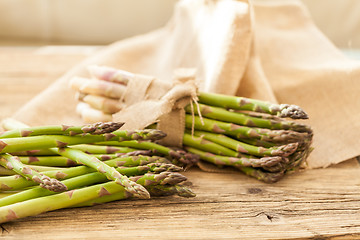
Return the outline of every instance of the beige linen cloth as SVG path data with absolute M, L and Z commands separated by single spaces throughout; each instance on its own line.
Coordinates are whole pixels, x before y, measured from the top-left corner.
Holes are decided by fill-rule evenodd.
M 314 25 L 307 11 L 298 0 L 239 1 L 231 0 L 180 0 L 176 6 L 173 17 L 165 27 L 150 33 L 117 42 L 72 69 L 61 78 L 17 112 L 13 117 L 31 125 L 66 123 L 71 124 L 82 123 L 75 111 L 76 102 L 73 90 L 69 90 L 68 81 L 73 76 L 88 76 L 86 66 L 92 64 L 111 66 L 132 72 L 150 75 L 164 81 L 171 81 L 174 69 L 181 68 L 196 68 L 199 90 L 243 96 L 298 105 L 307 111 L 310 116 L 309 124 L 313 127 L 315 133 L 313 145 L 315 149 L 308 160 L 308 165 L 313 168 L 329 166 L 351 158 L 360 155 L 360 103 L 358 96 L 360 85 L 360 63 L 347 59 Z

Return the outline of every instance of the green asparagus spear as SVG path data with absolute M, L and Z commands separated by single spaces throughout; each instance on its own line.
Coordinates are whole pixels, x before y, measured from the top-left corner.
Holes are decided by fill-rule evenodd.
M 60 156 L 21 156 L 17 158 L 24 164 L 25 164 L 44 166 L 64 167 L 70 167 L 78 165 L 76 162 L 68 158 Z M 101 157 L 101 155 L 96 155 L 97 157 Z
M 155 140 L 163 138 L 165 135 L 164 133 L 158 130 L 152 129 L 145 129 L 147 130 L 127 131 L 120 131 L 120 130 L 110 133 L 99 135 L 72 136 L 53 135 L 49 135 L 35 136 L 23 138 L 24 137 L 16 138 L 8 138 L 0 140 L 0 153 L 9 153 L 13 152 L 56 147 L 61 148 L 70 145 L 108 141 L 140 140 Z
M 19 158 L 22 163 L 34 166 L 41 166 L 46 167 L 44 166 L 57 167 L 70 167 L 78 165 L 76 162 L 68 158 L 61 156 L 20 156 Z M 99 160 L 104 161 L 120 157 L 129 156 L 135 156 L 140 155 L 144 156 L 149 155 L 149 156 L 154 155 L 149 152 L 149 150 L 140 150 L 132 149 L 135 151 L 131 151 L 124 153 L 120 152 L 115 154 L 92 154 L 92 156 L 94 156 L 99 159 Z M 80 149 L 78 148 L 72 145 L 72 148 L 76 149 Z M 102 147 L 100 146 L 94 146 L 97 147 Z M 39 171 L 43 171 L 45 170 L 41 170 Z
M 58 149 L 54 148 L 51 150 L 54 151 L 63 156 L 71 159 L 75 161 L 80 164 L 83 164 L 94 169 L 103 174 L 110 180 L 114 181 L 118 184 L 124 187 L 130 193 L 140 198 L 149 198 L 150 196 L 146 189 L 140 185 L 134 182 L 129 180 L 126 176 L 122 175 L 113 167 L 111 167 L 105 163 L 101 161 L 95 157 L 85 153 L 80 150 L 69 148 L 71 147 L 66 147 Z
M 284 171 L 286 165 L 287 159 L 283 159 L 283 158 L 278 156 L 272 157 L 264 157 L 260 158 L 252 157 L 254 158 L 240 157 L 232 157 L 217 155 L 207 152 L 202 151 L 196 148 L 186 147 L 186 150 L 200 156 L 200 159 L 214 164 L 218 166 L 229 166 L 238 168 L 245 167 L 263 168 L 265 170 L 271 172 L 275 172 Z
M 70 167 L 78 165 L 76 162 L 68 158 L 61 156 L 21 156 L 20 155 L 19 160 L 24 164 L 34 165 L 41 166 L 63 167 Z M 115 154 L 96 154 L 92 156 L 94 156 L 99 159 L 103 161 L 113 159 L 118 157 L 121 155 Z
M 241 141 L 251 145 L 261 147 L 270 148 L 281 145 L 281 143 L 276 144 L 278 143 L 269 142 L 261 140 L 255 139 L 241 139 Z
M 205 104 L 220 107 L 231 109 L 240 110 L 244 110 L 270 114 L 279 116 L 280 117 L 287 117 L 295 119 L 308 119 L 308 115 L 299 107 L 295 105 L 284 104 L 280 104 L 280 105 L 258 100 L 242 97 L 238 97 L 220 94 L 200 92 L 199 97 L 199 102 Z
M 71 145 L 73 149 L 77 149 L 85 152 L 91 154 L 110 154 L 123 153 L 127 153 L 135 151 L 139 150 L 138 149 L 125 147 L 102 146 L 93 145 L 89 144 L 79 144 L 75 145 Z M 57 156 L 57 154 L 52 151 L 48 149 L 40 149 L 36 150 L 22 151 L 16 152 L 12 152 L 13 155 L 22 156 Z
M 234 137 L 238 139 L 257 139 L 265 141 L 285 144 L 288 143 L 300 141 L 307 136 L 307 133 L 301 133 L 289 130 L 273 130 L 261 128 L 255 128 L 237 125 L 232 123 L 228 123 L 209 119 L 205 118 L 201 118 L 197 116 L 186 115 L 185 119 L 186 127 L 191 129 L 194 121 L 194 126 L 196 130 L 200 130 L 224 134 Z
M 100 122 L 98 123 L 81 126 L 53 125 L 55 126 L 42 126 L 22 128 L 7 131 L 0 135 L 0 139 L 4 138 L 25 137 L 31 136 L 48 135 L 65 135 L 72 136 L 82 134 L 89 134 L 96 135 L 110 133 L 115 131 L 125 124 L 123 123 L 118 123 L 112 122 L 104 123 Z
M 48 149 L 34 149 L 36 150 L 31 150 L 21 151 L 11 152 L 12 155 L 21 156 L 58 156 L 57 154 Z M 72 146 L 76 146 L 78 145 L 74 145 Z M 104 153 L 105 155 L 105 152 Z
M 239 152 L 251 155 L 258 156 L 283 156 L 285 157 L 290 155 L 296 151 L 298 144 L 296 143 L 292 143 L 285 145 L 268 148 L 254 146 L 234 139 L 221 134 L 212 133 L 204 131 L 194 131 L 194 135 L 201 138 L 208 140 L 226 147 Z
M 282 178 L 284 177 L 285 173 L 284 171 L 278 172 L 266 172 L 260 169 L 256 169 L 251 167 L 240 167 L 239 170 L 240 170 L 247 175 L 255 178 L 260 181 L 262 181 L 266 183 L 274 183 L 278 181 Z
M 118 142 L 113 141 L 105 142 L 98 142 L 94 144 L 99 145 L 108 145 L 113 146 L 128 147 L 142 149 L 146 149 L 154 151 L 155 153 L 162 154 L 172 159 L 175 164 L 180 164 L 191 165 L 197 162 L 198 161 L 198 157 L 196 155 L 190 154 L 180 149 L 172 149 L 168 147 L 157 144 L 153 142 L 145 141 L 139 141 L 134 140 L 130 141 L 126 141 Z
M 150 186 L 146 187 L 149 192 L 150 192 L 151 196 L 166 196 L 176 194 L 179 196 L 187 198 L 194 197 L 197 195 L 188 187 L 183 185 L 152 185 L 154 186 Z
M 33 165 L 29 165 L 27 166 L 38 172 L 55 171 L 60 171 L 64 169 L 65 168 L 59 167 L 51 167 L 47 166 Z M 15 171 L 1 167 L 0 174 L 1 176 L 5 176 L 16 175 L 17 173 Z
M 72 145 L 72 148 L 80 150 L 90 154 L 106 154 L 123 153 L 127 153 L 139 150 L 135 148 L 123 147 L 117 147 L 104 145 L 104 146 L 95 145 L 87 144 L 79 144 L 77 145 Z
M 190 134 L 184 133 L 183 140 L 183 145 L 188 146 L 219 155 L 223 155 L 233 157 L 237 157 L 241 155 L 241 154 L 235 151 L 221 145 L 197 136 L 191 136 Z
M 137 181 L 135 182 L 144 186 L 148 186 L 157 184 L 164 185 L 168 184 L 173 185 L 180 183 L 187 180 L 187 178 L 181 174 L 176 172 L 162 172 L 159 174 L 147 173 L 142 176 L 135 176 L 131 177 L 132 182 L 133 181 Z
M 275 130 L 291 130 L 301 132 L 308 132 L 312 129 L 307 125 L 298 122 L 292 121 L 286 121 L 280 118 L 274 119 L 268 119 L 259 117 L 251 116 L 248 114 L 231 111 L 220 107 L 209 106 L 204 104 L 199 104 L 199 109 L 202 116 L 208 118 L 221 121 L 234 123 L 235 124 L 251 127 L 265 128 Z M 193 113 L 197 115 L 199 114 L 197 110 L 193 111 L 189 105 L 185 109 L 187 113 L 191 114 Z
M 66 191 L 67 187 L 59 181 L 56 179 L 51 178 L 47 176 L 42 173 L 40 173 L 21 163 L 17 156 L 12 156 L 9 154 L 3 154 L 1 155 L 0 156 L 0 164 L 5 167 L 9 169 L 14 171 L 26 179 L 34 182 L 40 185 L 41 188 L 47 189 L 51 191 L 58 192 Z

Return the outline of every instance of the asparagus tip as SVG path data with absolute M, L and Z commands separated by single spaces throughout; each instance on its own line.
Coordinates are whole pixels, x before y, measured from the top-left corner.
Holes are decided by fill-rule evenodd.
M 171 149 L 174 150 L 169 153 L 170 157 L 174 158 L 175 159 L 188 166 L 191 166 L 198 162 L 200 160 L 200 156 L 199 155 L 190 153 L 185 151 L 186 150 L 178 149 Z
M 147 140 L 154 141 L 159 140 L 165 137 L 166 137 L 167 134 L 164 132 L 160 130 L 154 129 L 145 129 L 143 130 L 138 131 L 136 130 L 132 131 L 128 131 L 127 136 L 131 138 L 133 140 Z
M 263 157 L 259 159 L 259 166 L 262 167 L 271 167 L 276 165 L 282 162 L 283 160 L 283 158 L 279 156 L 265 156 L 267 157 Z
M 179 173 L 175 172 L 162 172 L 167 175 L 162 184 L 167 184 L 174 185 L 183 182 L 187 180 L 187 177 Z
M 121 128 L 125 123 L 121 122 L 99 122 L 93 124 L 87 125 L 81 128 L 84 133 L 89 133 L 94 135 L 98 135 L 102 134 L 109 133 L 113 132 Z
M 278 150 L 282 152 L 282 156 L 286 157 L 294 153 L 298 148 L 299 144 L 298 142 L 293 142 L 295 143 L 291 143 L 284 145 L 278 147 Z
M 134 188 L 135 192 L 133 192 L 133 195 L 141 199 L 150 199 L 150 193 L 141 185 L 137 184 L 133 186 L 133 190 Z
M 156 141 L 154 140 L 159 140 L 167 136 L 168 135 L 164 132 L 159 130 L 153 129 L 148 129 L 149 131 L 149 137 L 150 139 Z
M 192 197 L 196 197 L 196 194 L 189 188 L 185 186 L 181 186 L 177 185 L 175 186 L 177 190 L 177 195 L 183 197 L 188 198 Z
M 150 156 L 156 153 L 156 150 L 136 150 L 134 151 L 133 151 L 123 154 L 122 157 L 127 156 L 140 156 L 138 155 L 146 156 Z
M 166 171 L 175 172 L 179 172 L 183 170 L 183 168 L 170 163 L 160 163 L 154 162 L 147 165 L 151 168 L 153 168 L 153 172 L 158 173 Z
M 62 192 L 68 190 L 66 185 L 56 179 L 51 178 L 45 175 L 42 175 L 41 180 L 40 187 L 41 187 L 48 190 L 55 192 Z
M 299 106 L 287 104 L 281 104 L 280 107 L 280 117 L 284 118 L 287 117 L 294 119 L 307 119 L 309 118 L 307 113 L 302 109 Z
M 135 182 L 130 180 L 130 181 L 125 184 L 126 185 L 120 184 L 124 186 L 126 191 L 132 196 L 137 197 L 141 199 L 148 199 L 150 198 L 150 194 L 145 188 L 145 187 Z
M 283 178 L 285 173 L 282 171 L 283 172 L 279 172 L 269 173 L 265 176 L 263 176 L 265 177 L 261 180 L 267 183 L 273 183 L 277 182 L 282 178 Z

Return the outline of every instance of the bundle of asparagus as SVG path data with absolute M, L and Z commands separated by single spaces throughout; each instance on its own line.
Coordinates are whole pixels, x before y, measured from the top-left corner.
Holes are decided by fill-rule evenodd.
M 86 206 L 134 197 L 147 200 L 150 196 L 162 196 L 176 194 L 183 197 L 193 197 L 196 195 L 183 183 L 188 179 L 178 172 L 184 169 L 179 166 L 196 160 L 192 154 L 187 154 L 183 151 L 172 150 L 159 145 L 160 149 L 154 141 L 166 136 L 163 132 L 152 129 L 133 131 L 119 130 L 121 123 L 99 123 L 83 126 L 51 126 L 27 127 L 13 121 L 5 121 L 3 127 L 7 130 L 0 135 L 0 162 L 2 175 L 8 175 L 0 177 L 0 223 L 59 209 Z M 94 143 L 123 143 L 123 147 L 102 147 Z M 136 141 L 140 141 L 147 148 L 135 145 Z
M 284 104 L 278 105 L 252 99 L 217 94 L 199 93 L 199 111 L 193 111 L 190 106 L 186 107 L 186 130 L 183 140 L 186 151 L 199 155 L 202 160 L 207 161 L 219 166 L 230 166 L 240 170 L 246 174 L 265 182 L 275 182 L 282 178 L 286 173 L 300 168 L 312 150 L 311 146 L 313 131 L 308 125 L 295 121 L 284 120 L 284 118 L 301 119 L 308 119 L 307 114 L 297 106 Z M 192 112 L 199 116 L 191 116 Z
M 306 159 L 311 151 L 313 132 L 309 126 L 298 121 L 289 120 L 285 118 L 296 119 L 308 119 L 307 115 L 299 106 L 286 104 L 274 104 L 258 100 L 210 93 L 200 92 L 198 96 L 197 109 L 191 104 L 185 108 L 186 114 L 185 120 L 186 124 L 186 129 L 183 136 L 183 143 L 184 149 L 199 156 L 201 160 L 212 163 L 220 167 L 226 166 L 238 169 L 248 175 L 265 182 L 276 182 L 288 172 L 294 171 L 304 164 Z M 71 82 L 71 87 L 76 90 L 80 102 L 77 109 L 84 120 L 89 122 L 111 120 L 113 114 L 121 110 L 124 104 L 122 100 L 128 83 L 134 78 L 134 74 L 113 68 L 97 66 L 90 66 L 89 70 L 93 78 L 89 79 L 75 77 Z M 117 146 L 124 146 L 123 143 L 116 143 Z

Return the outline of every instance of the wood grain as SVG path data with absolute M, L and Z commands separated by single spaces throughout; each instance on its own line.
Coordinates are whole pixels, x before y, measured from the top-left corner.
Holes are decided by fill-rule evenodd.
M 353 160 L 325 169 L 308 170 L 290 175 L 276 184 L 264 184 L 239 173 L 225 174 L 203 172 L 195 168 L 185 173 L 193 184 L 192 188 L 197 194 L 196 198 L 186 199 L 178 197 L 155 198 L 150 200 L 126 200 L 92 207 L 59 210 L 3 224 L 0 238 L 5 239 L 133 239 L 332 239 L 360 239 L 360 169 L 357 161 Z M 0 119 L 11 115 L 19 107 L 38 93 L 75 64 L 88 56 L 79 47 L 78 52 L 63 54 L 59 51 L 49 51 L 45 54 L 40 54 L 33 49 L 22 48 L 4 49 L 0 52 Z
M 61 210 L 4 224 L 3 236 L 10 237 L 25 236 L 30 239 L 37 237 L 42 238 L 49 238 L 49 232 L 57 233 L 52 239 L 78 238 L 95 239 L 108 239 L 118 236 L 127 239 L 243 239 L 294 239 L 307 238 L 322 239 L 326 237 L 360 237 L 360 196 L 359 192 L 360 180 L 357 176 L 360 174 L 360 169 L 347 169 L 345 179 L 344 172 L 333 168 L 308 171 L 292 175 L 276 184 L 264 184 L 248 178 L 240 174 L 223 174 L 205 173 L 195 169 L 185 173 L 193 183 L 193 188 L 197 194 L 197 198 L 187 199 L 176 197 L 159 198 L 150 200 L 124 201 L 79 209 L 71 209 Z M 347 184 L 351 178 L 353 180 L 351 185 Z

